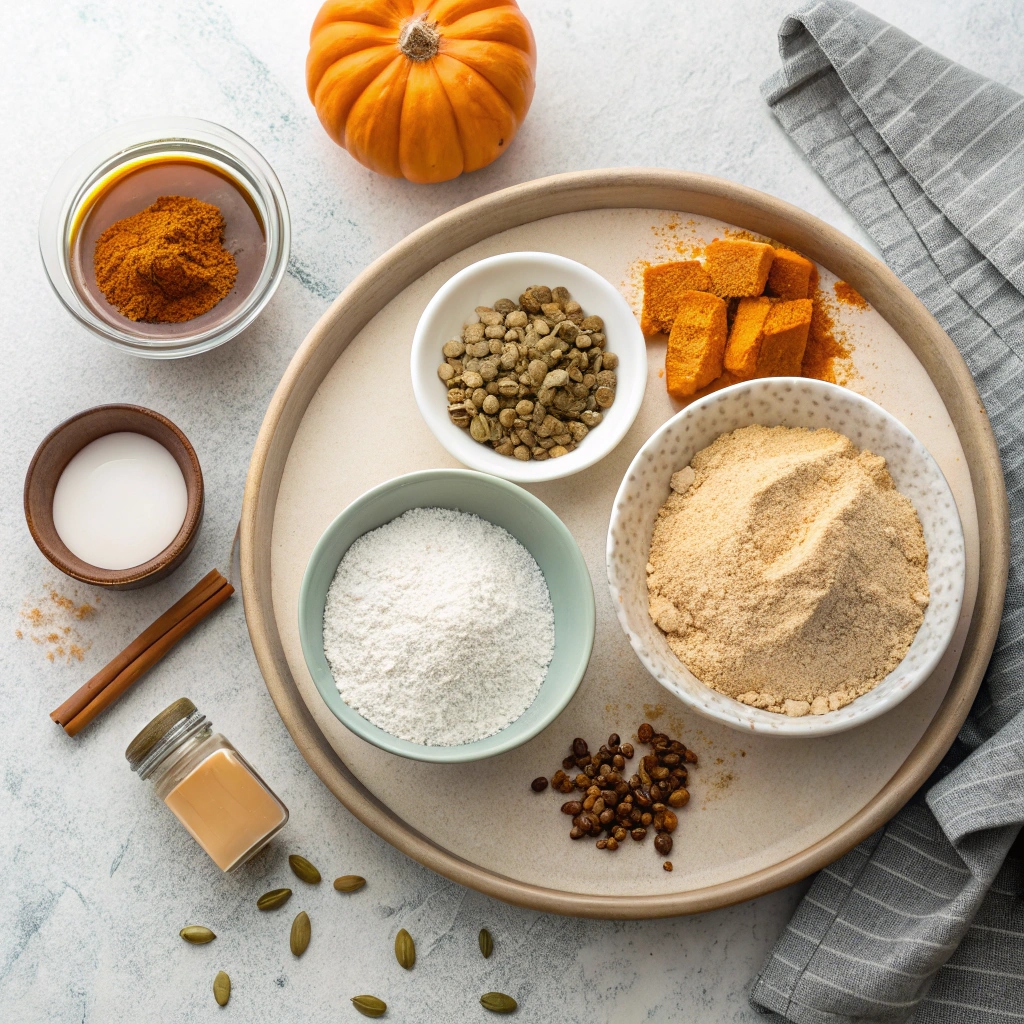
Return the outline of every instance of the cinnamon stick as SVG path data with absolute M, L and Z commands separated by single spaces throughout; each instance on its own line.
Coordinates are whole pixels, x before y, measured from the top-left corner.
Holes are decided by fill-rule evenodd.
M 147 649 L 224 585 L 226 580 L 215 568 L 148 627 L 138 637 L 56 709 L 49 715 L 53 721 L 64 726 L 84 710 L 87 705 L 126 668 Z
M 186 634 L 200 621 L 231 597 L 235 589 L 225 580 L 222 586 L 213 593 L 205 602 L 194 609 L 119 673 L 84 709 L 64 726 L 65 732 L 71 736 L 76 735 L 124 693 L 134 682 L 154 665 Z

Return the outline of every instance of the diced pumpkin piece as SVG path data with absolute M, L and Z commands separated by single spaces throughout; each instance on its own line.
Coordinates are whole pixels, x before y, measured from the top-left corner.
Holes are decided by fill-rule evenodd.
M 767 289 L 773 295 L 787 300 L 810 299 L 815 268 L 812 262 L 800 254 L 790 250 L 776 249 L 767 280 Z
M 678 399 L 686 398 L 715 380 L 722 372 L 727 330 L 726 304 L 721 298 L 705 292 L 688 291 L 681 293 L 679 308 L 670 332 L 666 354 L 666 383 L 669 394 Z
M 764 323 L 762 340 L 757 360 L 755 377 L 800 376 L 803 358 L 807 343 L 812 313 L 812 301 L 808 299 L 773 302 Z
M 680 303 L 680 295 L 686 291 L 711 291 L 711 281 L 700 262 L 695 259 L 654 265 L 644 269 L 644 292 L 641 319 L 641 329 L 645 335 L 670 332 Z
M 765 297 L 740 298 L 729 333 L 724 359 L 724 367 L 742 380 L 751 379 L 755 374 L 763 336 L 764 324 L 772 305 L 771 300 Z
M 775 252 L 770 244 L 741 240 L 723 240 L 717 239 L 706 247 L 704 267 L 711 279 L 713 293 L 722 297 L 751 297 L 761 295 L 765 288 Z

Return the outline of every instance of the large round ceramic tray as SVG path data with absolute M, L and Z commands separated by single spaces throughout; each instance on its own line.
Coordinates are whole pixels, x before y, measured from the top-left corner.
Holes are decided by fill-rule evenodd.
M 1001 471 L 989 424 L 967 369 L 950 341 L 916 298 L 879 261 L 822 221 L 769 196 L 707 176 L 660 170 L 612 170 L 563 175 L 528 183 L 479 199 L 424 226 L 370 266 L 339 297 L 298 349 L 271 403 L 254 451 L 244 501 L 241 542 L 244 606 L 256 655 L 277 709 L 308 763 L 347 808 L 391 844 L 448 877 L 507 901 L 548 911 L 596 917 L 651 917 L 703 911 L 759 895 L 804 877 L 841 855 L 891 817 L 928 776 L 961 727 L 996 638 L 1008 565 L 1008 517 Z M 817 260 L 827 289 L 839 276 L 870 300 L 871 310 L 841 307 L 842 322 L 855 346 L 853 388 L 881 404 L 914 431 L 937 459 L 956 497 L 966 536 L 968 577 L 963 614 L 950 650 L 929 681 L 893 711 L 856 730 L 815 740 L 783 740 L 731 731 L 687 712 L 642 669 L 615 619 L 605 578 L 605 537 L 613 496 L 630 459 L 653 430 L 675 411 L 660 377 L 664 352 L 652 345 L 648 394 L 634 427 L 613 454 L 579 476 L 529 488 L 559 515 L 577 538 L 591 571 L 597 602 L 597 640 L 588 672 L 575 698 L 554 724 L 527 745 L 491 760 L 459 766 L 406 762 L 365 743 L 338 723 L 320 698 L 303 663 L 297 628 L 297 595 L 308 555 L 331 518 L 363 492 L 396 474 L 455 464 L 420 420 L 408 376 L 409 348 L 418 316 L 436 289 L 455 272 L 479 258 L 511 250 L 549 250 L 586 263 L 617 285 L 637 304 L 636 261 L 674 258 L 677 234 L 710 240 L 730 225 L 772 237 Z M 649 842 L 604 855 L 589 842 L 572 843 L 555 795 L 530 792 L 530 779 L 554 771 L 574 735 L 599 743 L 613 730 L 627 736 L 646 718 L 698 751 L 690 806 L 681 813 L 672 873 L 664 872 Z

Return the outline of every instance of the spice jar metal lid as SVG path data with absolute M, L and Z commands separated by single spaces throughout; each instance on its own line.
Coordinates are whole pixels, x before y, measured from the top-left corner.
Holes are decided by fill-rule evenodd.
M 156 716 L 139 732 L 126 749 L 126 756 L 132 770 L 139 773 L 141 778 L 146 778 L 157 764 L 174 748 L 207 726 L 207 719 L 188 698 L 179 698 Z

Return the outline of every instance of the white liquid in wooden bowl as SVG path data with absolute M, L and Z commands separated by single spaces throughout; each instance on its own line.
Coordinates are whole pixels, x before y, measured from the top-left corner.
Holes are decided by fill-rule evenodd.
M 187 490 L 183 474 L 171 453 L 157 441 L 135 432 L 117 432 L 96 439 L 76 454 L 64 470 L 56 487 L 53 503 L 53 521 L 59 537 L 73 554 L 95 567 L 114 570 L 131 568 L 151 560 L 172 542 L 184 522 L 187 506 Z

